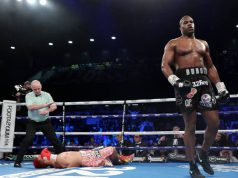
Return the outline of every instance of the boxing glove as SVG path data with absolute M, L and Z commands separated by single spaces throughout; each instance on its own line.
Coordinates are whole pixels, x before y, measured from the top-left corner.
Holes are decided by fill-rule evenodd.
M 40 155 L 42 159 L 51 160 L 56 160 L 57 155 L 53 154 L 46 148 L 42 150 Z
M 219 82 L 215 84 L 217 85 L 216 86 L 218 93 L 218 97 L 217 99 L 218 103 L 223 104 L 227 104 L 230 100 L 230 95 L 227 89 L 226 88 L 225 84 L 223 83 L 225 82 Z
M 180 94 L 182 96 L 186 95 L 190 92 L 192 87 L 192 83 L 190 81 L 181 79 L 179 78 L 175 75 L 170 75 L 168 78 L 168 80 L 176 89 Z

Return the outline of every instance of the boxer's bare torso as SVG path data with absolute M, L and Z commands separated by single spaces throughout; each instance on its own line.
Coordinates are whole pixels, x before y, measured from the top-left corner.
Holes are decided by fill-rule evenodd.
M 63 168 L 76 167 L 80 167 L 82 164 L 81 159 L 82 161 L 82 157 L 80 153 L 81 152 L 70 151 L 68 152 L 64 152 L 58 155 L 56 160 L 54 164 L 54 167 L 57 168 Z
M 204 62 L 206 63 L 207 61 L 203 61 L 208 58 L 206 51 L 207 53 L 207 49 L 206 42 L 202 40 L 200 40 L 193 38 L 184 37 L 180 37 L 170 41 L 168 45 L 170 49 L 171 48 L 172 48 L 171 52 L 174 56 L 174 60 L 173 62 L 178 70 L 178 68 L 200 67 L 204 67 Z

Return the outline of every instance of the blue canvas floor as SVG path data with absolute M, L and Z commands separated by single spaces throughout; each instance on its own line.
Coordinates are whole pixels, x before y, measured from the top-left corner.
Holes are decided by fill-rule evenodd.
M 59 169 L 50 168 L 46 169 L 35 169 L 31 162 L 25 162 L 22 164 L 22 168 L 13 168 L 13 162 L 5 161 L 0 161 L 0 178 L 16 178 L 20 177 L 39 178 L 69 178 L 73 177 L 84 178 L 190 178 L 188 171 L 188 163 L 131 163 L 127 165 L 111 167 L 101 167 L 95 168 L 87 167 L 81 168 Z M 207 178 L 238 178 L 238 166 L 237 162 L 232 164 L 226 164 L 212 165 L 215 171 L 215 175 L 209 175 L 201 171 Z M 199 166 L 200 170 L 203 169 Z

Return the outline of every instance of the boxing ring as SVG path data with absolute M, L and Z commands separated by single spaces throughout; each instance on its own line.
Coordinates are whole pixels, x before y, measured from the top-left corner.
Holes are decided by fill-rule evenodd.
M 2 163 L 0 164 L 1 178 L 14 178 L 18 177 L 41 178 L 69 178 L 71 177 L 86 178 L 144 178 L 189 178 L 188 170 L 189 168 L 187 163 L 131 163 L 128 165 L 109 167 L 101 167 L 95 168 L 89 167 L 79 168 L 57 169 L 52 168 L 46 169 L 35 169 L 30 162 L 24 162 L 22 168 L 14 168 L 12 163 Z M 212 176 L 207 174 L 203 174 L 207 177 L 220 178 L 237 178 L 238 174 L 238 163 L 233 163 L 228 165 L 212 165 L 212 166 L 216 174 Z M 203 169 L 199 166 L 200 170 Z
M 127 109 L 128 105 L 150 103 L 150 104 L 157 103 L 168 103 L 175 102 L 175 98 L 165 98 L 163 99 L 153 99 L 131 100 L 109 101 L 99 101 L 77 102 L 57 102 L 58 106 L 62 107 L 62 111 L 61 115 L 53 116 L 49 116 L 53 119 L 60 120 L 62 127 L 62 132 L 56 132 L 60 137 L 64 144 L 66 140 L 66 137 L 77 136 L 89 136 L 102 135 L 109 136 L 122 134 L 122 136 L 141 135 L 147 136 L 156 135 L 166 135 L 183 134 L 183 131 L 129 131 L 125 130 L 126 122 L 127 119 L 133 117 L 140 117 L 146 120 L 148 118 L 159 118 L 161 117 L 169 119 L 171 117 L 183 117 L 176 112 L 172 113 L 133 113 L 127 114 Z M 184 161 L 177 162 L 160 160 L 151 158 L 149 161 L 141 163 L 137 161 L 129 163 L 130 164 L 111 167 L 86 167 L 62 169 L 46 168 L 48 169 L 35 169 L 32 164 L 31 158 L 27 159 L 22 164 L 22 168 L 13 168 L 14 160 L 0 160 L 0 178 L 14 177 L 36 177 L 43 178 L 47 177 L 52 178 L 60 177 L 65 178 L 73 177 L 86 178 L 125 178 L 129 177 L 142 178 L 186 178 L 190 178 L 188 171 L 189 170 L 188 163 Z M 102 119 L 106 118 L 121 119 L 120 130 L 116 131 L 75 132 L 67 132 L 65 124 L 67 120 L 72 120 L 76 118 L 84 119 L 89 118 L 97 118 L 99 117 Z M 98 114 L 88 115 L 67 115 L 66 108 L 74 106 L 94 106 L 96 105 L 119 105 L 122 109 L 121 114 L 104 114 L 96 115 Z M 231 163 L 221 162 L 218 164 L 211 164 L 216 174 L 212 176 L 205 173 L 199 165 L 199 168 L 206 177 L 223 178 L 238 178 L 238 163 Z M 120 149 L 129 149 L 134 150 L 138 149 L 143 150 L 168 150 L 179 149 L 184 150 L 184 146 L 167 146 L 163 147 L 153 146 L 148 147 L 137 147 L 117 148 Z M 211 147 L 211 149 L 218 150 L 238 150 L 238 147 Z M 223 116 L 234 114 L 238 114 L 238 110 L 233 110 L 231 111 L 220 111 L 219 114 Z M 94 148 L 91 146 L 66 146 L 67 149 L 77 149 Z M 219 130 L 220 133 L 237 133 L 238 129 L 230 129 L 228 130 Z M 41 149 L 47 147 L 53 147 L 51 146 L 32 146 L 31 149 Z M 21 120 L 26 119 L 26 117 L 20 116 L 16 116 L 16 120 Z M 26 133 L 14 131 L 14 135 L 23 135 Z M 197 130 L 195 134 L 203 134 L 205 130 Z M 238 94 L 231 95 L 231 99 L 235 99 L 238 98 Z M 15 105 L 23 106 L 26 104 L 24 103 L 19 103 Z M 37 132 L 36 135 L 42 135 L 42 132 Z M 14 145 L 13 149 L 18 149 L 18 147 Z M 196 149 L 200 149 L 199 145 Z

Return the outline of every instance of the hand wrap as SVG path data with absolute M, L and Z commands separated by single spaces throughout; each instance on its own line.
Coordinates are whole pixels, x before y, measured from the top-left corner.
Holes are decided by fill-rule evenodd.
M 229 102 L 230 100 L 230 95 L 227 89 L 226 88 L 226 87 L 224 83 L 225 82 L 218 82 L 217 84 L 216 82 L 216 86 L 218 93 L 218 100 L 217 98 L 218 103 L 223 104 L 225 104 Z

